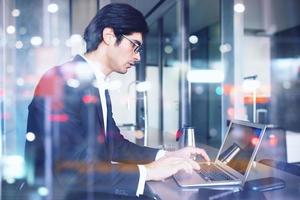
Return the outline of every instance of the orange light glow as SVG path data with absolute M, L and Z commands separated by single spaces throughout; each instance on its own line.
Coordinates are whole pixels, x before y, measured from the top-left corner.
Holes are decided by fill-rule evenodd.
M 224 93 L 222 94 L 226 95 L 230 95 L 231 91 L 233 88 L 233 86 L 228 84 L 227 84 L 223 86 L 223 91 Z
M 259 140 L 259 138 L 255 137 L 251 139 L 251 143 L 254 147 L 255 146 L 258 144 Z
M 257 97 L 256 99 L 256 103 L 259 104 L 265 104 L 269 102 L 270 102 L 270 98 L 268 97 Z M 248 96 L 244 97 L 244 103 L 250 105 L 248 104 L 253 104 L 253 97 L 251 96 Z
M 276 146 L 278 143 L 278 139 L 275 135 L 271 134 L 269 137 L 269 142 L 271 146 Z

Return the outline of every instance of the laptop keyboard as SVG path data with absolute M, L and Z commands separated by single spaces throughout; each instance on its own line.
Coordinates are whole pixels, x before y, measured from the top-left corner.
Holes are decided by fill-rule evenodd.
M 229 180 L 233 180 L 230 176 L 225 173 L 212 164 L 208 165 L 209 164 L 201 164 L 200 166 L 201 168 L 198 172 L 202 178 L 208 181 L 214 181 Z

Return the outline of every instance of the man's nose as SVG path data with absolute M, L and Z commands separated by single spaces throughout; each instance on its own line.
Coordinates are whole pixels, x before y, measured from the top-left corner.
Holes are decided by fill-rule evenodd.
M 134 54 L 134 57 L 136 61 L 140 61 L 141 59 L 141 57 L 140 52 L 138 52 Z

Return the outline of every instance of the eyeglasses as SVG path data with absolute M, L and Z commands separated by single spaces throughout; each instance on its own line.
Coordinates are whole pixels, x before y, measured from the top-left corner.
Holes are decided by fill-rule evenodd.
M 122 38 L 123 37 L 129 41 L 130 43 L 134 45 L 134 52 L 137 53 L 141 53 L 142 49 L 142 44 L 138 44 L 140 43 L 134 41 L 126 36 L 122 34 Z

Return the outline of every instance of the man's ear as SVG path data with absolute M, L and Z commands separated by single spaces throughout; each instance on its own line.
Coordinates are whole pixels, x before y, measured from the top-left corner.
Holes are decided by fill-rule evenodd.
M 102 33 L 103 37 L 103 42 L 108 45 L 110 45 L 115 43 L 116 39 L 113 29 L 111 28 L 105 27 L 107 28 L 104 28 Z

